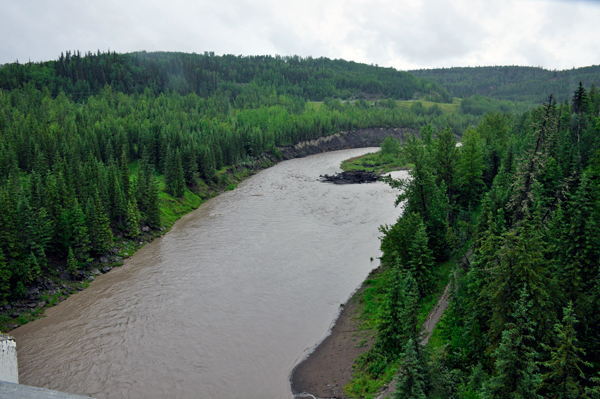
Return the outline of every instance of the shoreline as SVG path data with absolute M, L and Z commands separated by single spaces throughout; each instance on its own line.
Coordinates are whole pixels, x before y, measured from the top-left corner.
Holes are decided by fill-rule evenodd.
M 371 271 L 366 279 L 344 305 L 328 336 L 316 346 L 292 371 L 290 375 L 290 384 L 294 398 L 311 397 L 318 399 L 349 399 L 343 388 L 350 383 L 353 376 L 353 369 L 354 361 L 363 353 L 371 348 L 375 340 L 375 331 L 360 328 L 363 307 L 362 300 L 364 292 L 370 286 L 368 282 L 371 278 L 375 278 L 386 270 L 382 264 Z M 449 304 L 449 294 L 452 282 L 448 282 L 440 287 L 437 298 L 430 308 L 422 325 L 423 333 L 422 346 L 427 345 L 435 327 L 440 320 Z M 391 382 L 383 385 L 381 391 L 376 394 L 376 399 L 383 399 L 391 397 L 395 391 L 396 386 L 395 378 Z M 470 253 L 466 253 L 459 259 L 458 264 L 469 261 Z M 358 337 L 365 341 L 357 341 Z M 358 347 L 358 343 L 363 344 Z
M 359 356 L 371 348 L 374 342 L 374 331 L 361 329 L 359 319 L 362 313 L 363 307 L 361 299 L 368 285 L 364 283 L 372 277 L 382 272 L 381 265 L 371 271 L 366 279 L 344 304 L 328 335 L 292 370 L 290 377 L 290 385 L 295 398 L 303 397 L 348 399 L 343 389 L 352 379 L 354 361 Z
M 165 222 L 161 227 L 152 228 L 145 226 L 141 228 L 139 237 L 130 239 L 122 237 L 115 241 L 110 251 L 106 254 L 97 258 L 85 268 L 72 275 L 67 272 L 66 267 L 58 267 L 56 272 L 45 273 L 38 277 L 28 289 L 27 296 L 20 299 L 13 299 L 0 307 L 0 332 L 7 333 L 19 327 L 44 316 L 45 309 L 57 305 L 71 296 L 86 289 L 96 276 L 109 272 L 115 267 L 119 267 L 140 248 L 169 232 L 174 222 Z M 227 181 L 221 182 L 215 187 L 207 191 L 207 197 L 200 197 L 200 204 L 175 216 L 175 221 L 202 205 L 206 200 L 215 197 L 228 190 L 231 184 L 237 185 L 257 173 L 286 160 L 305 157 L 319 153 L 355 148 L 378 146 L 388 134 L 403 140 L 412 129 L 399 127 L 393 128 L 372 127 L 339 132 L 313 140 L 304 141 L 291 146 L 277 147 L 278 154 L 267 152 L 260 154 L 252 165 L 243 165 L 232 166 L 232 172 L 225 172 L 228 176 Z M 245 173 L 241 178 L 233 176 L 235 171 Z M 177 201 L 177 197 L 169 199 Z M 228 177 L 233 177 L 233 183 Z

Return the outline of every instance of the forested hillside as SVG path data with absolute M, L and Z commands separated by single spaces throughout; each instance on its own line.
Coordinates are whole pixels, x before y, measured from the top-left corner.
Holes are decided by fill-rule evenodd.
M 463 98 L 478 95 L 504 100 L 541 104 L 551 92 L 558 103 L 569 100 L 581 81 L 588 88 L 600 84 L 600 66 L 593 66 L 560 71 L 553 71 L 535 67 L 505 66 L 475 67 L 459 67 L 435 69 L 426 69 L 410 71 L 414 75 L 422 78 L 426 78 L 445 87 L 453 96 Z M 596 90 L 592 88 L 589 96 L 598 95 Z
M 194 54 L 161 52 L 153 53 L 140 52 L 123 54 L 111 53 L 88 53 L 82 56 L 79 51 L 62 53 L 58 60 L 39 63 L 9 64 L 0 69 L 0 89 L 14 90 L 32 81 L 37 89 L 48 88 L 54 97 L 62 90 L 71 99 L 79 101 L 109 85 L 115 90 L 127 94 L 141 93 L 149 89 L 156 95 L 167 91 L 176 92 L 182 95 L 193 93 L 205 98 L 219 92 L 224 93 L 236 108 L 250 108 L 260 105 L 260 99 L 274 92 L 305 100 L 320 101 L 328 97 L 344 99 L 375 98 L 393 98 L 399 100 L 408 100 L 423 97 L 431 101 L 451 102 L 452 98 L 442 86 L 400 71 L 336 59 L 268 56 L 236 56 L 232 55 L 216 56 L 212 53 Z
M 277 146 L 289 145 L 345 130 L 370 127 L 420 127 L 431 123 L 439 127 L 451 126 L 457 133 L 477 123 L 478 117 L 443 110 L 438 104 L 407 108 L 398 106 L 396 99 L 422 97 L 439 100 L 449 95 L 440 87 L 398 71 L 338 60 L 200 55 L 175 53 L 89 54 L 83 57 L 67 53 L 57 61 L 5 65 L 0 71 L 0 226 L 0 302 L 26 297 L 31 284 L 42 276 L 79 273 L 114 247 L 116 240 L 133 240 L 144 229 L 160 228 L 170 205 L 195 196 L 202 187 L 217 190 L 223 183 L 224 167 L 254 165 L 267 152 L 273 158 L 278 156 Z M 376 101 L 361 98 L 381 98 Z
M 544 105 L 519 117 L 488 113 L 475 129 L 467 128 L 462 137 L 462 146 L 458 148 L 450 131 L 423 130 L 420 138 L 412 138 L 402 148 L 402 155 L 414 165 L 407 180 L 390 181 L 391 186 L 403 189 L 397 200 L 405 210 L 395 225 L 382 227 L 382 260 L 388 265 L 384 297 L 378 304 L 376 344 L 357 361 L 355 379 L 346 392 L 355 397 L 375 397 L 380 386 L 376 382 L 397 375 L 397 398 L 600 398 L 600 156 L 600 121 L 597 103 L 581 85 L 567 104 L 557 104 L 551 96 Z M 437 282 L 436 264 L 460 257 L 450 283 L 450 304 L 427 347 L 421 345 L 420 306 Z

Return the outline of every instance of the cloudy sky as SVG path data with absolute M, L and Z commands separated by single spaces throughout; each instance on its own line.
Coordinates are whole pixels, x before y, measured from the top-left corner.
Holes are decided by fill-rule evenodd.
M 339 58 L 405 70 L 420 68 L 491 65 L 517 65 L 540 66 L 550 69 L 564 69 L 600 63 L 600 1 L 526 0 L 227 0 L 0 0 L 0 63 L 35 61 L 55 59 L 65 50 L 130 52 L 139 50 L 196 52 L 213 51 L 217 54 L 255 55 L 270 54 Z

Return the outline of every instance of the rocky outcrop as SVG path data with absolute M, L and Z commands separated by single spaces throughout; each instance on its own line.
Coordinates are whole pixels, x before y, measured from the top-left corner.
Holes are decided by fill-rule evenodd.
M 301 142 L 293 146 L 278 147 L 284 160 L 303 157 L 319 153 L 353 148 L 372 147 L 376 147 L 380 145 L 386 137 L 391 136 L 404 142 L 407 134 L 418 133 L 415 129 L 397 127 L 399 128 L 369 128 L 344 131 L 313 140 Z

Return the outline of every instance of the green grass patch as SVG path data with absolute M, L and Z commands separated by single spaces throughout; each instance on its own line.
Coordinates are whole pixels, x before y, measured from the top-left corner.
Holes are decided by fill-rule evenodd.
M 406 163 L 399 157 L 395 157 L 390 155 L 382 156 L 380 152 L 367 154 L 349 159 L 342 162 L 340 168 L 344 171 L 352 171 L 361 170 L 373 172 L 378 174 L 382 174 L 398 170 L 409 168 L 414 165 Z
M 175 198 L 161 190 L 159 194 L 161 215 L 162 224 L 169 227 L 173 225 L 175 221 L 182 217 L 184 215 L 199 207 L 203 202 L 201 196 L 192 192 L 186 187 L 183 197 Z
M 436 104 L 441 108 L 444 114 L 451 114 L 459 111 L 460 105 L 462 100 L 458 98 L 454 98 L 453 102 L 448 104 L 449 103 L 436 103 L 424 100 L 418 100 L 425 108 L 427 110 Z M 410 109 L 411 105 L 417 101 L 397 101 L 398 106 L 402 109 Z

